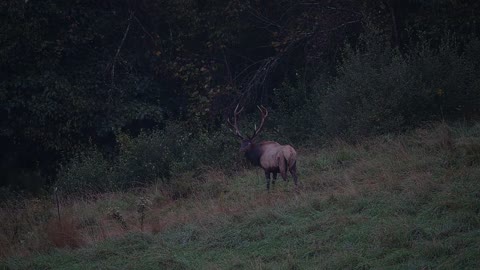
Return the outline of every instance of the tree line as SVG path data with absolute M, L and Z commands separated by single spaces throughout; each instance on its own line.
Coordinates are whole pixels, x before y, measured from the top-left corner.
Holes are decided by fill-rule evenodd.
M 480 2 L 471 0 L 460 1 L 384 0 L 249 1 L 189 0 L 109 0 L 29 1 L 8 0 L 0 2 L 0 162 L 0 185 L 34 189 L 50 185 L 69 168 L 81 161 L 78 154 L 93 150 L 104 159 L 121 164 L 122 153 L 133 159 L 124 149 L 145 149 L 131 143 L 158 142 L 148 133 L 164 132 L 160 137 L 183 136 L 192 148 L 216 147 L 209 137 L 216 137 L 226 148 L 230 141 L 223 137 L 225 119 L 239 102 L 253 113 L 258 103 L 267 106 L 272 110 L 271 136 L 298 143 L 340 136 L 351 140 L 373 134 L 401 131 L 424 122 L 437 119 L 471 119 L 478 114 L 480 85 L 478 70 L 480 57 L 479 32 Z M 157 167 L 148 177 L 167 178 L 172 167 L 208 163 L 208 157 L 193 161 L 175 146 L 167 151 L 182 157 L 181 161 L 160 163 L 165 165 L 160 172 Z

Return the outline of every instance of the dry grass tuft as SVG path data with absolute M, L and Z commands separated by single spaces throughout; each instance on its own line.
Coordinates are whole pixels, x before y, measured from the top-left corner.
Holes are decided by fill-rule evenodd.
M 455 147 L 456 139 L 452 130 L 452 128 L 445 123 L 441 123 L 425 128 L 417 129 L 412 136 L 411 142 L 412 140 L 416 145 L 431 151 L 445 151 L 450 152 L 454 151 Z
M 45 200 L 25 198 L 20 196 L 15 198 L 10 198 L 0 203 L 0 258 L 7 257 L 13 255 L 26 255 L 33 251 L 44 251 L 48 249 L 47 239 L 45 229 L 47 220 L 51 217 L 50 205 Z
M 74 220 L 70 217 L 64 217 L 60 220 L 56 218 L 52 218 L 48 223 L 47 228 L 47 232 L 48 240 L 52 243 L 54 247 L 61 248 L 69 247 L 70 248 L 77 248 L 83 246 L 85 243 L 78 228 L 76 226 Z
M 480 138 L 473 138 L 465 137 L 458 140 L 455 146 L 460 152 L 462 157 L 464 158 L 465 164 L 469 165 L 470 166 L 478 164 L 480 164 Z

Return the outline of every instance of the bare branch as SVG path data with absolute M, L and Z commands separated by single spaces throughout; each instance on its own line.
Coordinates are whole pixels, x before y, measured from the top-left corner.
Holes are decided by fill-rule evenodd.
M 123 37 L 121 41 L 114 57 L 112 61 L 111 78 L 111 83 L 112 87 L 114 87 L 115 69 L 115 65 L 120 52 L 123 45 L 127 36 L 131 25 L 131 21 L 134 15 L 134 12 L 131 12 L 128 20 L 128 24 L 125 30 Z
M 138 23 L 144 32 L 144 33 L 148 35 L 154 44 L 156 43 L 155 38 L 150 34 L 142 23 L 138 18 L 139 17 L 134 16 L 133 17 Z

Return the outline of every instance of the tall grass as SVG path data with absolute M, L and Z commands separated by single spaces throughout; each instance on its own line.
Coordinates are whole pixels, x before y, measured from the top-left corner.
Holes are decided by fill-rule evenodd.
M 292 183 L 278 182 L 274 190 L 268 193 L 264 190 L 263 172 L 252 169 L 245 169 L 234 174 L 207 169 L 192 188 L 192 194 L 185 198 L 174 200 L 163 185 L 129 191 L 104 194 L 76 199 L 64 199 L 61 203 L 62 219 L 66 234 L 61 242 L 57 240 L 60 234 L 52 234 L 58 224 L 54 202 L 47 200 L 37 202 L 41 207 L 20 207 L 20 201 L 2 207 L 2 217 L 17 215 L 19 220 L 10 219 L 2 224 L 2 256 L 8 269 L 73 269 L 81 265 L 82 269 L 114 268 L 135 269 L 266 269 L 410 268 L 473 269 L 480 264 L 478 242 L 480 238 L 480 152 L 475 150 L 480 146 L 480 125 L 467 127 L 438 124 L 403 135 L 375 137 L 357 144 L 335 141 L 321 149 L 299 149 L 299 169 L 302 188 L 296 192 Z M 19 232 L 14 238 L 8 235 L 16 225 Z M 35 201 L 22 200 L 23 205 Z M 144 207 L 141 214 L 138 210 L 140 204 Z

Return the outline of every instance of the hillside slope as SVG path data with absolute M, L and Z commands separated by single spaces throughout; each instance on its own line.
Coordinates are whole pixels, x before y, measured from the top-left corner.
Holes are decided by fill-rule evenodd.
M 3 251 L 5 259 L 1 267 L 8 269 L 309 269 L 475 269 L 480 263 L 480 125 L 469 127 L 451 127 L 441 124 L 428 129 L 420 129 L 405 135 L 376 137 L 355 145 L 338 142 L 319 150 L 299 149 L 299 171 L 302 188 L 295 190 L 292 182 L 278 181 L 274 190 L 269 193 L 265 192 L 263 173 L 258 169 L 248 169 L 231 175 L 212 170 L 203 172 L 201 184 L 195 185 L 195 192 L 188 198 L 171 201 L 157 188 L 98 196 L 93 199 L 79 199 L 62 206 L 62 225 L 57 225 L 54 213 L 45 225 L 37 225 L 30 240 L 25 239 L 22 245 L 13 245 Z M 27 241 L 36 241 L 44 244 L 29 245 Z M 57 211 L 50 206 L 46 211 Z

